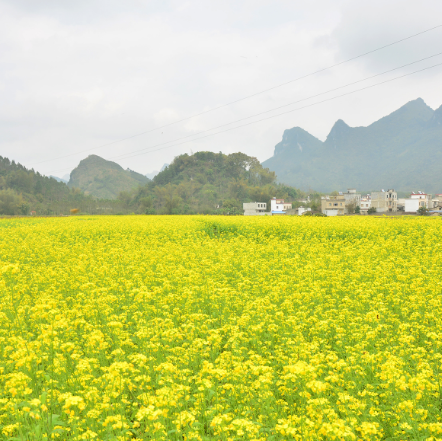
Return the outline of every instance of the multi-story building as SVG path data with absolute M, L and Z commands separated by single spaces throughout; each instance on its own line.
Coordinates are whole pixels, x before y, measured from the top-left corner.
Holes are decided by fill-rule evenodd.
M 329 196 L 321 197 L 321 209 L 322 213 L 329 215 L 327 216 L 340 215 L 345 215 L 345 207 L 346 203 L 344 194 L 340 194 L 335 196 Z
M 397 192 L 393 189 L 386 190 L 388 191 L 383 190 L 376 192 L 371 192 L 371 207 L 375 207 L 377 212 L 397 212 Z
M 420 207 L 424 207 L 428 209 L 432 209 L 433 207 L 432 198 L 432 194 L 427 194 L 419 190 L 417 193 L 412 192 L 409 198 L 405 199 L 405 212 L 412 213 L 416 213 Z
M 442 194 L 435 194 L 432 200 L 432 208 L 435 210 L 442 210 Z
M 348 189 L 346 193 L 343 193 L 345 200 L 346 206 L 352 204 L 353 204 L 355 208 L 356 206 L 360 206 L 361 196 L 361 194 L 357 193 L 356 194 L 356 189 Z
M 354 212 L 355 207 L 360 206 L 361 200 L 361 194 L 356 193 L 356 189 L 348 189 L 346 193 L 339 192 L 339 195 L 331 196 L 326 196 L 321 198 L 321 211 L 329 216 L 347 214 L 349 211 L 349 207 L 351 204 L 354 208 L 350 212 Z
M 272 215 L 275 214 L 286 214 L 286 211 L 291 209 L 292 208 L 292 204 L 290 203 L 286 203 L 285 204 L 284 199 L 280 199 L 272 198 L 271 201 L 271 211 Z
M 254 202 L 252 203 L 243 203 L 243 207 L 244 213 L 245 216 L 254 215 L 265 215 L 267 204 L 262 202 Z
M 365 195 L 367 196 L 361 197 L 359 208 L 360 206 L 360 213 L 363 214 L 367 214 L 368 212 L 368 210 L 371 206 L 371 196 L 369 195 Z

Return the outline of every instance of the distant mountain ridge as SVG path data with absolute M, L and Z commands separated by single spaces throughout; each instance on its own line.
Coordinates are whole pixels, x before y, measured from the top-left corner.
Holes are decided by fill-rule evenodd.
M 118 164 L 114 162 L 106 160 L 96 155 L 91 155 L 79 162 L 79 164 L 70 174 L 69 186 L 81 189 L 86 195 L 90 195 L 102 199 L 116 199 L 119 193 L 123 191 L 129 191 L 139 186 L 148 183 L 149 179 L 141 174 L 129 169 L 125 170 Z
M 160 170 L 161 171 L 156 170 L 150 173 L 148 173 L 145 175 L 147 178 L 152 180 L 153 178 L 168 167 L 170 165 L 167 163 L 165 163 Z
M 312 188 L 318 191 L 326 192 L 353 187 L 367 191 L 387 187 L 402 191 L 420 189 L 430 192 L 442 192 L 442 106 L 436 110 L 432 109 L 420 97 L 406 104 L 399 109 L 366 127 L 350 127 L 341 119 L 335 123 L 324 143 L 298 126 L 284 131 L 282 141 L 275 146 L 274 156 L 263 162 L 263 166 L 275 172 L 279 182 L 303 189 Z
M 57 177 L 53 175 L 50 175 L 49 177 L 54 179 L 58 182 L 61 182 L 67 184 L 68 182 L 68 181 L 62 178 Z

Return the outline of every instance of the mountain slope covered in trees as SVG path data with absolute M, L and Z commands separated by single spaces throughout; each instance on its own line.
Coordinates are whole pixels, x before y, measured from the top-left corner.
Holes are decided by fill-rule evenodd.
M 280 182 L 305 189 L 312 188 L 318 191 L 327 192 L 352 187 L 366 191 L 377 190 L 388 187 L 401 191 L 424 190 L 430 192 L 442 192 L 442 106 L 434 112 L 421 98 L 408 103 L 393 113 L 366 127 L 349 127 L 342 119 L 336 122 L 326 140 L 322 142 L 301 128 L 297 127 L 285 131 L 281 142 L 276 145 L 273 157 L 263 162 L 263 166 L 275 171 Z
M 129 169 L 125 170 L 118 164 L 114 162 L 106 160 L 96 155 L 91 155 L 79 162 L 79 164 L 70 174 L 69 186 L 79 188 L 87 195 L 91 195 L 97 198 L 106 199 L 116 199 L 119 192 L 131 190 L 150 181 L 148 178 L 140 174 Z
M 81 213 L 102 214 L 144 213 L 149 214 L 189 214 L 196 213 L 219 214 L 242 214 L 242 203 L 250 201 L 270 202 L 271 197 L 281 197 L 291 200 L 304 196 L 303 192 L 291 187 L 276 183 L 275 173 L 263 168 L 257 159 L 241 153 L 227 155 L 208 152 L 198 152 L 191 156 L 186 154 L 178 157 L 151 181 L 146 179 L 147 183 L 128 190 L 119 192 L 116 199 L 100 199 L 83 193 L 81 189 L 69 186 L 52 178 L 44 176 L 6 158 L 0 157 L 0 215 L 29 215 L 32 210 L 38 215 L 50 215 L 69 214 L 71 208 L 78 208 Z
M 95 205 L 95 201 L 90 197 L 85 196 L 79 189 L 70 189 L 65 183 L 56 181 L 55 179 L 44 176 L 33 170 L 29 170 L 20 164 L 6 158 L 0 157 L 0 214 L 7 215 L 28 215 L 31 211 L 35 211 L 38 215 L 67 214 L 71 208 L 78 208 L 84 211 L 90 211 Z
M 293 200 L 303 195 L 298 189 L 275 183 L 276 178 L 275 173 L 264 168 L 257 159 L 241 153 L 226 155 L 221 153 L 199 152 L 192 155 L 186 154 L 176 157 L 172 163 L 155 177 L 152 181 L 132 191 L 120 193 L 119 198 L 127 208 L 132 207 L 134 211 L 150 213 L 190 213 L 242 213 L 242 202 L 257 201 L 270 203 L 270 197 L 282 197 Z

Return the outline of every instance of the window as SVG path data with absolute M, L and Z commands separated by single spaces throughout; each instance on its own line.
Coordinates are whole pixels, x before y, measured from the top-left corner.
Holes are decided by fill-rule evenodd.
M 334 203 L 334 206 L 338 206 L 338 203 Z
M 331 203 L 329 203 L 329 206 L 331 206 Z

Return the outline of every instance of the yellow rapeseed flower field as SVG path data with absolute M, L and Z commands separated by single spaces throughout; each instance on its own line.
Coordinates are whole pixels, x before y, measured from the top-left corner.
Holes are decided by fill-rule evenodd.
M 442 440 L 441 352 L 442 348 L 442 221 L 437 218 L 348 217 L 344 218 L 164 216 L 119 216 L 0 220 L 0 440 L 291 440 Z

